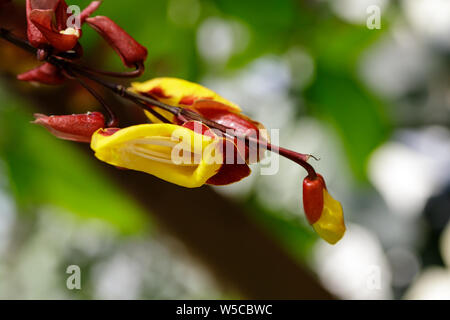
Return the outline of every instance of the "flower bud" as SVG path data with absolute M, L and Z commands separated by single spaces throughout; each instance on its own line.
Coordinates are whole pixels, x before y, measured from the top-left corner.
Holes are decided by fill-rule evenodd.
M 105 120 L 103 114 L 95 112 L 85 114 L 54 116 L 48 116 L 40 114 L 35 114 L 36 119 L 33 123 L 41 125 L 47 128 L 52 134 L 61 139 L 73 141 L 90 143 L 93 134 L 100 129 L 105 127 Z
M 313 227 L 319 236 L 331 244 L 335 244 L 342 238 L 345 233 L 346 229 L 343 216 L 343 210 L 341 204 L 330 196 L 327 190 L 325 182 L 321 174 L 314 178 L 306 177 L 303 183 L 303 203 L 305 214 L 309 222 Z
M 62 84 L 65 80 L 65 78 L 59 69 L 50 63 L 46 63 L 36 68 L 24 73 L 17 76 L 17 79 L 21 81 L 35 82 L 50 85 L 57 85 Z
M 87 18 L 86 22 L 102 36 L 117 53 L 126 66 L 132 68 L 136 66 L 136 65 L 145 61 L 148 53 L 146 48 L 141 45 L 135 40 L 119 26 L 109 18 L 104 16 L 95 16 L 97 17 Z

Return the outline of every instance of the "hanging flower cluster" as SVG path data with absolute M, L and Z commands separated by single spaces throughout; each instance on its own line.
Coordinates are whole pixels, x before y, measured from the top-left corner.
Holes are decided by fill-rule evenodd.
M 126 66 L 132 68 L 137 67 L 142 73 L 143 63 L 147 56 L 147 49 L 141 45 L 130 36 L 120 27 L 108 17 L 102 16 L 89 17 L 100 7 L 101 1 L 94 1 L 76 16 L 69 7 L 64 0 L 26 0 L 27 36 L 30 45 L 37 49 L 37 59 L 44 62 L 51 54 L 59 55 L 65 59 L 75 61 L 82 57 L 83 51 L 79 41 L 82 35 L 81 27 L 86 23 L 100 34 L 117 53 Z M 54 85 L 62 84 L 66 80 L 65 72 L 52 63 L 46 62 L 42 65 L 18 76 L 18 80 Z
M 0 29 L 0 37 L 35 54 L 43 64 L 39 67 L 19 76 L 20 80 L 56 85 L 69 79 L 77 81 L 83 86 L 100 102 L 106 113 L 94 112 L 78 115 L 49 116 L 37 114 L 34 122 L 45 127 L 58 138 L 74 141 L 89 143 L 97 159 L 117 167 L 144 172 L 182 187 L 195 188 L 205 185 L 228 185 L 239 181 L 250 175 L 250 164 L 259 162 L 267 151 L 275 152 L 297 163 L 306 169 L 308 174 L 303 183 L 303 204 L 306 217 L 316 232 L 329 243 L 335 244 L 343 237 L 345 230 L 342 205 L 330 196 L 323 177 L 317 173 L 308 161 L 312 156 L 298 153 L 271 144 L 264 126 L 244 115 L 239 106 L 204 87 L 184 80 L 172 78 L 158 78 L 143 82 L 135 82 L 128 88 L 107 81 L 102 77 L 135 77 L 143 73 L 143 64 L 147 56 L 147 50 L 110 19 L 102 16 L 90 17 L 100 5 L 100 1 L 94 1 L 77 16 L 69 13 L 69 8 L 64 0 L 27 0 L 26 4 L 28 28 L 28 42 L 22 41 L 4 29 Z M 80 64 L 82 50 L 79 40 L 82 34 L 81 26 L 85 23 L 96 30 L 120 57 L 124 65 L 135 70 L 126 74 L 92 69 Z M 138 124 L 120 129 L 114 113 L 97 92 L 86 83 L 84 79 L 93 81 L 142 107 L 151 123 Z M 68 21 L 78 21 L 79 25 L 68 25 Z

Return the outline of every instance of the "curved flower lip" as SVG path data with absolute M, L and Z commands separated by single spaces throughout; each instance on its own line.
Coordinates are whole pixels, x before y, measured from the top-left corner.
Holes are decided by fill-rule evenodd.
M 105 120 L 103 114 L 96 112 L 91 113 L 75 115 L 49 116 L 41 114 L 35 114 L 35 121 L 32 123 L 41 125 L 48 129 L 52 134 L 61 139 L 79 142 L 84 142 L 89 143 L 93 134 L 100 128 L 105 127 Z
M 184 187 L 193 188 L 202 186 L 219 171 L 221 164 L 214 161 L 213 151 L 218 143 L 216 139 L 205 135 L 199 134 L 187 128 L 171 124 L 143 124 L 122 129 L 110 135 L 103 135 L 101 129 L 92 136 L 91 148 L 95 151 L 95 155 L 98 159 L 114 166 L 145 172 L 164 180 Z M 178 163 L 174 161 L 173 154 L 180 151 L 189 158 L 195 158 L 199 160 L 186 163 Z M 180 137 L 178 141 L 173 137 Z
M 67 23 L 69 19 L 68 6 L 64 0 L 26 0 L 27 29 L 28 41 L 36 48 L 41 48 L 49 45 L 58 51 L 63 52 L 71 50 L 76 46 L 81 35 L 81 26 L 85 21 L 100 5 L 102 1 L 94 1 L 80 13 L 80 26 L 75 27 L 68 27 Z
M 108 17 L 102 16 L 91 17 L 84 20 L 103 37 L 116 52 L 120 57 L 125 66 L 131 68 L 136 67 L 137 64 L 142 63 L 146 60 L 148 53 L 147 49 L 140 44 L 135 40 L 125 31 Z
M 235 155 L 239 155 L 235 145 L 230 141 L 218 137 L 207 127 L 197 122 L 191 121 L 182 126 L 171 124 L 150 124 L 138 125 L 122 129 L 102 129 L 96 132 L 92 138 L 91 147 L 98 159 L 114 166 L 148 173 L 166 181 L 185 187 L 194 188 L 207 184 L 216 185 L 225 185 L 239 181 L 250 174 L 250 169 L 244 161 L 240 163 L 227 163 L 223 151 L 233 149 Z
M 31 11 L 29 15 L 29 19 L 34 25 L 41 33 L 52 47 L 59 51 L 64 52 L 73 49 L 78 42 L 79 34 L 70 34 L 60 33 L 65 31 L 63 30 L 55 30 L 52 25 L 52 21 L 54 16 L 54 11 L 50 10 L 40 10 L 36 9 Z

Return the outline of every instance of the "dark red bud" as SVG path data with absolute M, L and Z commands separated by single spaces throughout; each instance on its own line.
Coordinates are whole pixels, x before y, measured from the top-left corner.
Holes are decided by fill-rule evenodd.
M 303 184 L 303 203 L 305 214 L 310 224 L 313 224 L 319 220 L 321 216 L 323 210 L 324 202 L 323 195 L 323 191 L 326 187 L 325 183 L 321 175 L 316 175 L 318 176 L 314 179 L 309 178 L 309 176 L 304 179 Z
M 125 65 L 130 68 L 134 68 L 138 64 L 146 60 L 148 54 L 147 49 L 140 44 L 135 40 L 119 26 L 109 18 L 104 16 L 95 16 L 97 17 L 87 18 L 86 22 L 100 34 L 118 54 Z
M 36 9 L 31 11 L 29 15 L 29 19 L 31 22 L 44 37 L 47 41 L 48 45 L 49 44 L 57 50 L 63 52 L 68 51 L 72 49 L 77 45 L 80 31 L 73 29 L 79 35 L 73 34 L 63 34 L 53 28 L 53 19 L 55 12 L 49 9 L 45 10 Z M 61 29 L 62 31 L 66 29 Z
M 36 119 L 33 123 L 41 125 L 47 128 L 52 134 L 61 139 L 73 141 L 90 143 L 92 135 L 98 130 L 105 127 L 105 120 L 103 114 L 96 112 L 91 113 L 75 115 L 49 116 L 39 114 L 35 114 Z
M 23 81 L 36 82 L 49 85 L 58 85 L 62 84 L 65 80 L 65 78 L 59 69 L 50 63 L 46 63 L 38 67 L 27 72 L 17 76 L 17 79 Z

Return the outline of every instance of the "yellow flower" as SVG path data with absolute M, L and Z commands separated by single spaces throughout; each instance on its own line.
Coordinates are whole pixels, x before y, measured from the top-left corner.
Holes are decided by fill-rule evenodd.
M 211 90 L 198 84 L 184 80 L 175 78 L 156 78 L 142 83 L 136 82 L 132 83 L 131 91 L 145 95 L 151 96 L 164 103 L 175 106 L 188 108 L 193 105 L 196 101 L 203 100 L 209 100 L 221 103 L 228 106 L 230 110 L 240 114 L 241 110 L 239 106 L 227 100 Z M 173 115 L 165 111 L 158 109 L 159 114 L 160 113 L 172 122 L 176 122 Z M 152 122 L 156 123 L 161 122 L 148 112 L 145 112 Z
M 118 130 L 101 129 L 92 136 L 91 148 L 95 151 L 95 156 L 100 160 L 115 166 L 145 172 L 164 180 L 184 187 L 193 188 L 202 186 L 210 178 L 218 172 L 222 165 L 221 160 L 223 155 L 217 156 L 216 147 L 221 143 L 218 139 L 197 133 L 187 128 L 171 124 L 142 124 Z

